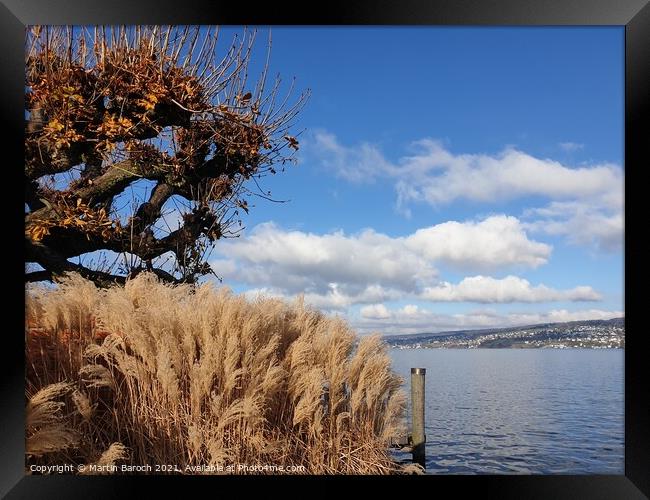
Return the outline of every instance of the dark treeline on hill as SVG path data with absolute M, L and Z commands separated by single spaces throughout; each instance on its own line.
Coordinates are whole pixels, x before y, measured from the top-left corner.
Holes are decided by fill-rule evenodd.
M 454 348 L 526 348 L 547 347 L 566 348 L 570 347 L 609 348 L 624 347 L 625 328 L 623 317 L 606 320 L 594 320 L 551 323 L 488 329 L 451 331 L 400 335 L 388 335 L 384 338 L 389 345 L 400 348 L 435 348 L 439 347 Z

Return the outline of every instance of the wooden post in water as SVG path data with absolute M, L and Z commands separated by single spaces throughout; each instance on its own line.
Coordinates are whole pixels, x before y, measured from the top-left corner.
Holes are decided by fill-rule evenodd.
M 411 399 L 412 421 L 412 454 L 414 462 L 426 468 L 425 445 L 426 438 L 425 433 L 425 380 L 426 368 L 411 368 Z

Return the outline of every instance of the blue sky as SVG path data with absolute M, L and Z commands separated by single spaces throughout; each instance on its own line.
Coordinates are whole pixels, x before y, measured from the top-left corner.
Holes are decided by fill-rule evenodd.
M 234 292 L 291 299 L 301 294 L 313 306 L 344 317 L 360 332 L 411 333 L 623 316 L 624 146 L 624 32 L 622 27 L 482 28 L 456 27 L 272 27 L 271 72 L 282 75 L 284 91 L 295 76 L 296 92 L 309 88 L 312 94 L 293 132 L 299 134 L 298 165 L 263 180 L 262 187 L 286 204 L 251 197 L 242 237 L 218 241 L 211 255 L 212 268 Z M 251 86 L 265 61 L 268 27 L 260 27 L 250 69 Z M 223 51 L 239 27 L 227 27 L 220 33 Z
M 298 89 L 310 88 L 313 94 L 299 118 L 300 139 L 299 164 L 264 182 L 275 198 L 291 200 L 281 205 L 259 200 L 245 219 L 246 229 L 240 239 L 219 242 L 212 255 L 214 268 L 235 291 L 292 297 L 303 292 L 307 301 L 328 312 L 343 315 L 362 332 L 402 333 L 619 316 L 623 314 L 624 36 L 622 27 L 601 28 L 273 27 L 271 68 L 288 81 L 295 76 Z M 259 27 L 256 61 L 262 62 L 267 28 Z

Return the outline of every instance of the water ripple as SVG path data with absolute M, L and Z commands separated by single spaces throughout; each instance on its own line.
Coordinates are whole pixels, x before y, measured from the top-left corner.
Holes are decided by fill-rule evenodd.
M 426 367 L 427 471 L 433 474 L 624 474 L 624 413 L 623 350 L 512 350 L 506 349 L 476 350 L 392 349 L 393 367 L 409 383 L 411 367 Z

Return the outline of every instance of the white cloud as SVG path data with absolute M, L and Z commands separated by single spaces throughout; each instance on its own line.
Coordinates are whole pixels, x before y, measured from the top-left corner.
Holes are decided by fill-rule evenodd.
M 234 260 L 230 259 L 213 259 L 210 263 L 212 269 L 219 277 L 228 276 L 234 276 L 237 272 L 237 264 Z
M 498 215 L 489 217 L 476 223 L 471 221 L 462 223 L 452 221 L 426 228 L 420 229 L 406 239 L 406 247 L 416 249 L 429 259 L 448 263 L 460 268 L 483 269 L 493 269 L 505 266 L 523 266 L 535 268 L 547 262 L 552 248 L 547 244 L 531 241 L 527 236 L 518 219 L 511 216 Z
M 395 300 L 399 299 L 402 292 L 394 288 L 386 288 L 380 285 L 369 285 L 360 289 L 360 291 L 348 293 L 340 289 L 352 288 L 347 286 L 331 283 L 326 293 L 307 292 L 303 294 L 306 303 L 313 305 L 315 307 L 328 310 L 344 309 L 355 304 L 369 304 L 384 301 Z
M 540 316 L 544 321 L 553 322 L 562 322 L 586 320 L 604 320 L 619 317 L 623 317 L 624 313 L 621 311 L 606 311 L 593 309 L 582 311 L 567 311 L 565 308 L 560 310 L 553 310 Z
M 390 317 L 390 314 L 387 308 L 382 304 L 374 304 L 372 305 L 365 306 L 360 309 L 360 313 L 363 318 L 374 319 L 386 319 Z
M 584 144 L 571 142 L 562 142 L 557 145 L 562 149 L 562 150 L 568 152 L 572 152 L 584 149 Z
M 423 288 L 438 283 L 437 264 L 444 263 L 462 269 L 496 269 L 518 267 L 536 267 L 546 262 L 551 254 L 551 247 L 528 239 L 518 220 L 514 217 L 494 216 L 478 222 L 450 222 L 422 229 L 405 237 L 393 237 L 368 229 L 356 234 L 347 235 L 341 231 L 321 235 L 299 231 L 289 231 L 270 223 L 259 224 L 248 234 L 240 238 L 223 241 L 217 248 L 221 255 L 210 263 L 216 273 L 228 280 L 289 294 L 301 293 L 318 295 L 322 301 L 341 306 L 357 303 L 373 303 L 406 294 L 417 295 Z
M 325 167 L 336 172 L 341 177 L 353 182 L 367 182 L 372 181 L 388 172 L 392 172 L 394 168 L 383 156 L 376 146 L 364 142 L 355 149 L 342 146 L 334 135 L 325 131 L 319 131 L 310 139 L 303 140 L 303 149 L 306 155 L 311 155 L 313 151 L 317 151 L 321 162 Z
M 495 201 L 533 195 L 545 196 L 554 199 L 590 198 L 595 196 L 606 195 L 622 186 L 622 171 L 617 165 L 605 163 L 588 167 L 571 168 L 551 159 L 540 159 L 510 147 L 496 155 L 476 154 L 465 154 L 455 155 L 445 149 L 439 141 L 428 139 L 416 141 L 412 146 L 416 151 L 414 155 L 404 156 L 395 163 L 388 162 L 376 146 L 364 142 L 354 149 L 340 145 L 334 135 L 322 131 L 315 134 L 310 150 L 318 149 L 323 164 L 334 170 L 337 175 L 355 181 L 368 181 L 383 177 L 393 177 L 398 179 L 397 189 L 404 202 L 410 199 L 427 201 L 435 205 L 444 204 L 459 199 L 482 201 Z
M 403 307 L 400 311 L 402 313 L 406 315 L 415 315 L 419 313 L 419 309 L 417 305 L 408 304 Z
M 322 310 L 331 312 L 343 310 L 355 304 L 371 304 L 384 301 L 396 300 L 401 297 L 402 292 L 394 289 L 386 289 L 380 286 L 376 285 L 367 286 L 357 293 L 349 294 L 341 291 L 338 284 L 330 284 L 329 289 L 323 293 L 309 292 L 290 292 L 283 288 L 277 287 L 256 287 L 248 290 L 243 294 L 249 298 L 254 298 L 259 296 L 274 297 L 291 301 L 301 296 L 307 304 Z
M 347 235 L 340 231 L 321 235 L 299 231 L 284 230 L 271 222 L 257 225 L 246 237 L 224 241 L 218 248 L 221 254 L 239 264 L 237 273 L 229 272 L 225 276 L 247 283 L 281 288 L 292 292 L 307 291 L 327 292 L 338 286 L 338 292 L 350 295 L 360 293 L 370 285 L 381 285 L 407 291 L 417 290 L 419 283 L 431 283 L 436 277 L 437 273 L 432 263 L 419 252 L 406 247 L 403 238 L 393 238 L 369 229 L 354 235 Z
M 584 203 L 578 202 L 554 202 L 545 207 L 530 209 L 524 212 L 524 220 L 529 218 L 530 222 L 524 222 L 523 227 L 533 232 L 540 232 L 551 235 L 558 235 L 565 236 L 569 242 L 580 245 L 592 245 L 604 251 L 617 251 L 622 249 L 624 236 L 624 215 L 622 210 L 607 210 Z
M 493 328 L 534 324 L 601 319 L 602 320 L 625 316 L 622 311 L 609 311 L 594 309 L 575 311 L 570 311 L 562 309 L 536 313 L 528 313 L 498 314 L 492 311 L 475 311 L 464 314 L 439 314 L 413 306 L 407 306 L 398 310 L 387 310 L 389 316 L 379 319 L 363 317 L 351 321 L 352 326 L 363 334 L 375 332 L 390 334 L 429 333 L 468 329 Z
M 437 141 L 426 138 L 412 143 L 413 154 L 404 156 L 395 162 L 388 161 L 378 147 L 366 142 L 354 147 L 347 147 L 340 144 L 334 134 L 319 130 L 306 145 L 307 154 L 339 176 L 353 182 L 371 182 L 383 178 L 393 179 L 396 192 L 396 209 L 408 218 L 411 213 L 408 203 L 421 201 L 438 207 L 461 199 L 489 203 L 535 196 L 551 200 L 551 207 L 563 204 L 588 207 L 590 214 L 588 224 L 582 224 L 583 218 L 569 211 L 550 221 L 543 217 L 531 222 L 536 229 L 547 233 L 567 236 L 575 243 L 596 245 L 603 250 L 619 251 L 620 245 L 612 244 L 616 240 L 622 240 L 622 230 L 623 208 L 623 172 L 619 165 L 606 163 L 577 167 L 571 167 L 550 159 L 540 159 L 511 147 L 496 155 L 478 154 L 453 154 Z M 578 150 L 582 144 L 562 143 L 565 150 Z M 599 219 L 607 224 L 605 228 L 598 224 Z
M 535 267 L 546 262 L 552 247 L 528 239 L 518 220 L 514 217 L 492 216 L 481 221 L 449 222 L 422 229 L 404 237 L 392 237 L 368 229 L 348 236 L 341 231 L 321 235 L 284 229 L 272 223 L 261 224 L 240 238 L 223 241 L 216 249 L 221 255 L 210 262 L 214 271 L 228 283 L 240 283 L 254 288 L 248 294 L 262 293 L 289 299 L 301 293 L 307 303 L 324 310 L 342 310 L 356 304 L 369 305 L 364 315 L 378 314 L 377 303 L 409 299 L 431 301 L 459 301 L 485 303 L 514 302 L 584 301 L 599 300 L 600 296 L 591 287 L 582 286 L 567 290 L 556 290 L 541 284 L 534 286 L 525 280 L 511 275 L 501 279 L 480 275 L 466 278 L 456 285 L 439 280 L 437 266 L 443 263 L 462 269 L 505 269 L 515 267 Z
M 468 155 L 450 156 L 449 160 L 438 166 L 443 172 L 439 175 L 432 175 L 432 170 L 422 171 L 426 176 L 415 199 L 421 198 L 435 205 L 448 203 L 456 199 L 466 199 L 480 201 L 494 201 L 535 195 L 553 198 L 567 199 L 599 196 L 609 193 L 613 185 L 622 185 L 620 171 L 612 165 L 604 165 L 587 168 L 571 169 L 551 160 L 541 160 L 514 149 L 509 149 L 495 157 L 484 155 Z M 427 151 L 435 153 L 438 146 L 432 144 Z
M 536 302 L 567 301 L 596 301 L 601 299 L 601 295 L 588 286 L 581 286 L 568 290 L 557 290 L 544 285 L 532 286 L 527 280 L 511 275 L 501 279 L 497 279 L 481 275 L 465 278 L 458 284 L 443 282 L 433 287 L 428 287 L 423 290 L 420 296 L 422 299 L 436 302 L 466 302 L 489 303 Z

